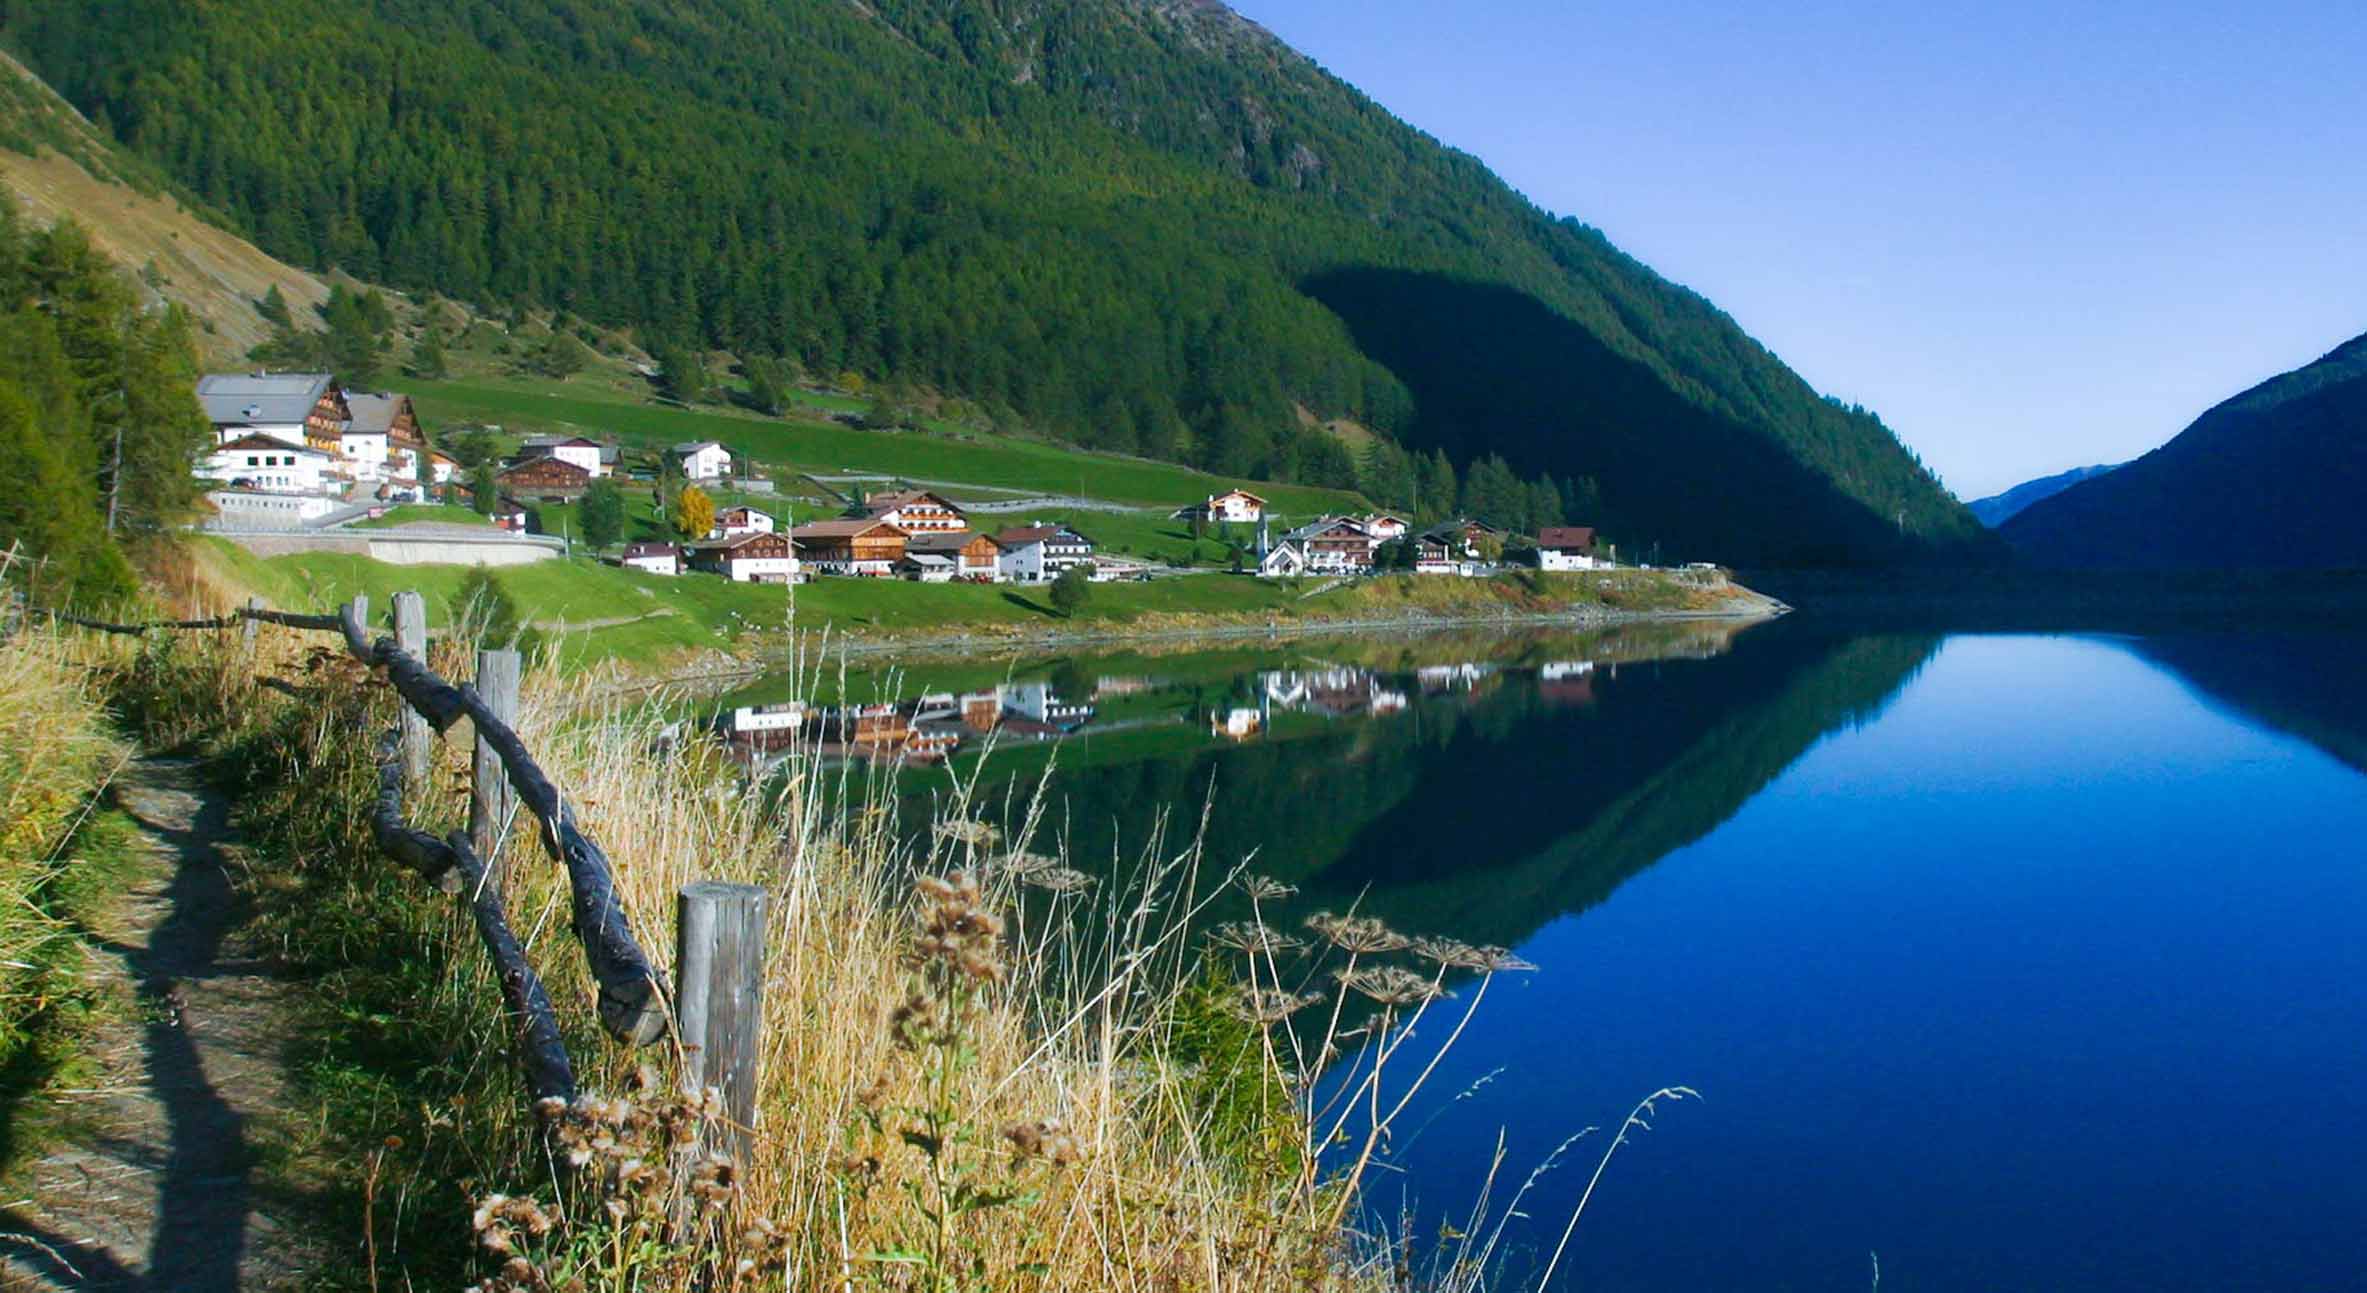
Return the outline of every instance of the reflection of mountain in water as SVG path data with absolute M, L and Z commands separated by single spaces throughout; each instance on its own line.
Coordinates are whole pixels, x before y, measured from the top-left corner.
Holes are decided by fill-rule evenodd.
M 1552 917 L 1596 903 L 1626 878 L 1718 825 L 1831 729 L 1870 717 L 1932 653 L 1935 638 L 1830 639 L 1779 624 L 1747 636 L 1724 659 L 1646 663 L 1543 661 L 1512 668 L 1480 663 L 1355 671 L 1268 671 L 1199 685 L 1193 706 L 1221 733 L 1234 713 L 1260 715 L 1256 740 L 1199 744 L 1122 760 L 1063 760 L 1053 782 L 1054 820 L 1066 823 L 1072 857 L 1140 857 L 1166 814 L 1185 832 L 1207 803 L 1209 858 L 1220 868 L 1255 853 L 1254 869 L 1303 887 L 1305 903 L 1360 907 L 1416 930 L 1513 946 Z M 1300 705 L 1298 727 L 1275 718 L 1278 699 Z M 1349 712 L 1351 721 L 1310 721 L 1327 708 Z
M 2353 768 L 2367 771 L 2367 671 L 2358 663 L 2367 645 L 2357 633 L 2256 633 L 2171 635 L 2139 639 L 2130 645 L 2141 657 L 2166 668 L 2212 700 L 2235 709 L 2246 716 L 2302 737 Z

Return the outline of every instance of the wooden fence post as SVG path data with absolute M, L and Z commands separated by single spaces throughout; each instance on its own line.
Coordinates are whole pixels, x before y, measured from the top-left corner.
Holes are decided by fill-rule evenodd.
M 469 836 L 478 855 L 486 864 L 488 882 L 496 892 L 506 897 L 508 864 L 498 847 L 504 827 L 515 805 L 515 795 L 500 757 L 480 732 L 475 739 Z M 475 690 L 498 720 L 514 727 L 518 715 L 521 660 L 517 650 L 479 650 Z
M 426 718 L 405 703 L 400 713 L 401 759 L 407 784 L 416 787 L 423 784 L 428 774 L 432 734 Z M 424 665 L 427 651 L 427 633 L 424 599 L 415 590 L 395 593 L 393 600 L 394 633 L 398 646 Z
M 684 1053 L 683 1080 L 692 1089 L 714 1088 L 722 1094 L 725 1125 L 715 1146 L 744 1166 L 753 1137 L 759 1061 L 763 1031 L 763 989 L 768 896 L 761 886 L 698 880 L 679 891 L 676 1034 Z
M 260 622 L 253 614 L 266 608 L 265 599 L 259 596 L 251 596 L 246 603 L 248 614 L 242 624 L 243 647 L 251 656 L 257 644 Z

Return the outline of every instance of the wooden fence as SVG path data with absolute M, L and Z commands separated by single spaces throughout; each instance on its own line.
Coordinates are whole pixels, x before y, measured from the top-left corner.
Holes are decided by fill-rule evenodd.
M 466 904 L 498 980 L 529 1102 L 573 1101 L 577 1085 L 553 1004 L 505 913 L 506 878 L 486 860 L 495 853 L 510 798 L 533 816 L 545 846 L 567 871 L 573 927 L 596 989 L 598 1021 L 611 1037 L 630 1048 L 650 1045 L 674 1033 L 684 1055 L 684 1085 L 722 1091 L 727 1125 L 743 1140 L 754 1121 L 756 1054 L 762 1031 L 762 975 L 766 896 L 761 887 L 700 881 L 683 888 L 678 911 L 678 963 L 690 977 L 680 1002 L 635 939 L 606 854 L 579 826 L 572 807 L 533 758 L 514 728 L 520 663 L 515 651 L 481 650 L 476 685 L 453 685 L 427 667 L 424 604 L 415 592 L 395 595 L 393 636 L 372 636 L 363 596 L 326 615 L 273 611 L 256 599 L 241 611 L 208 619 L 120 624 L 37 610 L 56 623 L 120 635 L 242 627 L 250 644 L 258 624 L 341 634 L 349 655 L 375 670 L 406 704 L 401 720 L 375 743 L 379 789 L 370 824 L 379 851 Z M 427 774 L 430 740 L 465 718 L 472 724 L 477 747 L 472 788 L 472 828 L 437 837 L 406 822 L 404 793 Z

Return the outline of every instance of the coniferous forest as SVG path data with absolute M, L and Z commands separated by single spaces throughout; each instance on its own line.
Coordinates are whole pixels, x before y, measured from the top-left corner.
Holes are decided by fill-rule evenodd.
M 485 305 L 538 305 L 637 330 L 651 346 L 709 347 L 826 376 L 845 371 L 931 387 L 1081 444 L 1190 462 L 1229 474 L 1299 480 L 1337 464 L 1309 450 L 1300 412 L 1364 422 L 1415 454 L 1442 449 L 1459 469 L 1498 454 L 1522 477 L 1587 482 L 1585 522 L 1680 553 L 1739 561 L 1859 561 L 1971 552 L 1980 528 L 1873 415 L 1823 398 L 1707 301 L 1660 278 L 1583 225 L 1537 210 L 1470 157 L 1441 146 L 1219 5 L 1173 0 L 217 0 L 0 0 L 0 40 L 122 143 L 272 254 Z M 1421 331 L 1453 317 L 1452 347 Z
M 195 399 L 196 357 L 186 320 L 180 311 L 144 309 L 132 284 L 69 223 L 46 231 L 26 230 L 13 202 L 0 197 L 0 552 L 31 571 L 25 582 L 45 601 L 104 608 L 132 595 L 135 582 L 125 549 L 190 514 L 199 493 L 189 463 L 211 442 L 211 428 Z

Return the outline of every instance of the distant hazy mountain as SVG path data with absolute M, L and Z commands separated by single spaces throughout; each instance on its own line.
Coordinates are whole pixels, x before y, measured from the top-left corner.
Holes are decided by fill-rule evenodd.
M 1970 502 L 1966 505 L 1984 525 L 1994 529 L 2032 505 L 2084 481 L 2113 470 L 2115 465 L 2095 465 L 2071 469 L 2057 474 L 2024 482 L 1998 494 Z
M 2096 568 L 2367 568 L 2367 336 L 2361 336 L 2304 368 L 2276 377 L 2212 409 L 2163 447 L 2108 474 L 2082 482 L 2025 509 L 1999 531 L 2025 557 L 2042 565 Z

